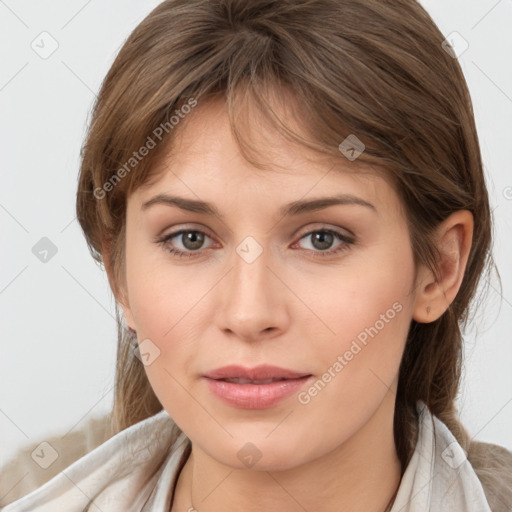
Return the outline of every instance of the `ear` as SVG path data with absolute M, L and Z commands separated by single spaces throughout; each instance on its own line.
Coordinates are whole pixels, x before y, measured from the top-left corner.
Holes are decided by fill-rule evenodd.
M 418 273 L 416 285 L 416 297 L 414 306 L 413 319 L 420 323 L 428 323 L 437 320 L 448 308 L 457 295 L 463 279 L 472 242 L 474 221 L 472 214 L 467 210 L 459 210 L 452 214 L 440 224 L 436 232 L 441 258 L 439 269 L 440 274 L 437 280 L 432 271 L 423 265 Z
M 105 240 L 102 244 L 102 252 L 103 262 L 112 292 L 116 301 L 120 306 L 123 312 L 124 319 L 127 326 L 136 331 L 132 313 L 129 303 L 129 298 L 125 283 L 120 282 L 119 283 L 113 268 L 111 258 L 111 243 Z

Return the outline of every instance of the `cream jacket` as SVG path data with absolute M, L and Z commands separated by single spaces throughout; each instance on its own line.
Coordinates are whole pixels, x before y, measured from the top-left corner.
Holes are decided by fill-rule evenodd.
M 74 462 L 37 489 L 2 508 L 1 512 L 112 512 L 169 512 L 178 475 L 186 460 L 190 449 L 190 441 L 182 432 L 167 453 L 163 449 L 170 441 L 172 420 L 166 411 L 162 410 L 157 414 L 122 431 Z M 425 404 L 419 400 L 417 407 L 419 414 L 419 433 L 416 448 L 403 476 L 391 512 L 492 512 L 481 484 L 463 450 L 447 427 L 436 417 L 431 414 Z

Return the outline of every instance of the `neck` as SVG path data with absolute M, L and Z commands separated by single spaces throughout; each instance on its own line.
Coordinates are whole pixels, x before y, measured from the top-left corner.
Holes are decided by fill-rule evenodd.
M 401 465 L 396 453 L 393 432 L 394 397 L 389 393 L 379 408 L 364 426 L 349 439 L 330 452 L 291 469 L 275 471 L 240 470 L 221 464 L 193 444 L 191 453 L 180 473 L 174 495 L 172 512 L 184 512 L 194 509 L 201 512 L 217 512 L 224 509 L 236 509 L 248 512 L 284 512 L 301 512 L 320 509 L 324 512 L 348 511 L 353 512 L 385 512 L 395 496 L 401 477 Z

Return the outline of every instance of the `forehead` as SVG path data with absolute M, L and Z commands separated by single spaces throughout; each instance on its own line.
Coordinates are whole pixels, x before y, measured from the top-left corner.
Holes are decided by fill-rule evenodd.
M 337 158 L 316 152 L 284 137 L 269 123 L 254 111 L 247 113 L 248 123 L 243 126 L 244 136 L 250 142 L 251 156 L 256 155 L 258 167 L 246 160 L 233 133 L 226 104 L 220 100 L 213 100 L 201 104 L 182 121 L 156 171 L 155 178 L 149 183 L 137 190 L 134 195 L 139 208 L 155 195 L 163 192 L 182 195 L 190 199 L 207 200 L 221 205 L 233 202 L 238 196 L 259 198 L 260 207 L 281 203 L 288 203 L 302 198 L 344 194 L 352 194 L 375 204 L 397 200 L 393 191 L 381 171 L 355 164 L 340 154 Z M 286 118 L 292 125 L 298 123 L 292 114 Z

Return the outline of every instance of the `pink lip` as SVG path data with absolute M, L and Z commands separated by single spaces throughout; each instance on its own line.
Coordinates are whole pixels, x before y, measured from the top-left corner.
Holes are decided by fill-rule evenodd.
M 213 379 L 233 378 L 236 377 L 244 378 L 252 380 L 263 380 L 273 378 L 293 379 L 309 375 L 311 375 L 305 372 L 297 372 L 287 369 L 275 366 L 267 365 L 262 365 L 252 368 L 248 368 L 237 365 L 229 365 L 211 371 L 204 374 L 204 376 Z
M 210 391 L 228 404 L 237 407 L 247 409 L 259 409 L 271 407 L 280 401 L 299 391 L 311 378 L 311 374 L 300 373 L 273 366 L 263 365 L 250 369 L 239 366 L 232 365 L 217 369 L 204 375 Z M 227 382 L 219 379 L 238 377 L 253 380 L 264 380 L 274 378 L 279 378 L 283 380 L 265 384 L 242 384 Z

